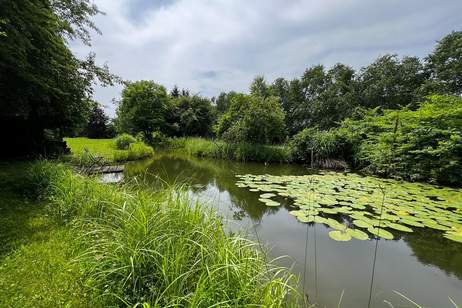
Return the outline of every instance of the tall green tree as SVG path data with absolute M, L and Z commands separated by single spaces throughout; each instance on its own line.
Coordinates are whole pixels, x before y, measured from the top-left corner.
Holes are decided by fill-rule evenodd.
M 231 142 L 245 142 L 263 144 L 268 144 L 280 142 L 285 138 L 284 113 L 280 105 L 279 99 L 273 95 L 266 98 L 259 96 L 241 94 L 237 94 L 232 100 L 229 110 L 221 116 L 215 128 L 217 135 Z
M 69 40 L 80 39 L 89 44 L 89 31 L 96 28 L 90 19 L 100 11 L 86 0 L 6 0 L 0 2 L 0 20 L 4 21 L 1 26 L 0 47 L 0 118 L 2 139 L 11 144 L 7 149 L 16 149 L 16 154 L 24 154 L 44 151 L 47 145 L 46 138 L 52 131 L 57 139 L 77 129 L 86 119 L 91 108 L 90 99 L 93 93 L 94 80 L 99 79 L 105 84 L 112 84 L 115 77 L 108 72 L 107 67 L 98 67 L 95 63 L 95 55 L 91 54 L 84 60 L 77 59 L 66 45 Z
M 269 87 L 266 82 L 263 76 L 257 76 L 252 82 L 250 86 L 250 93 L 255 96 L 259 96 L 265 98 L 269 96 L 270 94 Z
M 384 55 L 376 60 L 371 64 L 361 70 L 359 78 L 361 105 L 370 108 L 378 106 L 395 109 L 418 102 L 421 98 L 419 90 L 426 80 L 426 77 L 423 65 L 417 57 L 405 57 L 400 60 L 397 55 Z
M 82 133 L 86 136 L 90 138 L 104 138 L 108 137 L 109 131 L 109 119 L 107 115 L 106 115 L 104 111 L 98 103 L 94 101 L 91 101 L 92 107 L 88 120 L 88 121 Z
M 172 114 L 173 122 L 171 126 L 178 128 L 175 134 L 183 136 L 208 136 L 211 132 L 211 128 L 214 116 L 210 100 L 196 95 L 192 96 L 181 96 L 174 100 L 172 104 Z
M 141 80 L 143 81 L 128 82 L 122 92 L 122 97 L 118 104 L 117 111 L 117 124 L 119 132 L 124 132 L 132 134 L 142 133 L 148 141 L 154 131 L 164 132 L 166 129 L 166 115 L 170 107 L 170 101 L 165 87 L 157 84 L 152 81 Z
M 430 76 L 429 82 L 426 86 L 429 92 L 438 93 L 443 93 L 457 95 L 462 95 L 462 31 L 459 31 L 451 33 L 438 42 L 431 54 L 426 59 L 426 68 Z

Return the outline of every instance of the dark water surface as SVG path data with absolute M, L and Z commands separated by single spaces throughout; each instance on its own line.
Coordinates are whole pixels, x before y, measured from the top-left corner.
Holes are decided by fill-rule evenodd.
M 316 302 L 321 307 L 336 307 L 343 290 L 344 294 L 341 307 L 348 308 L 367 307 L 370 292 L 374 253 L 376 240 L 360 241 L 354 239 L 348 242 L 336 242 L 328 237 L 328 232 L 332 230 L 323 224 L 304 224 L 288 213 L 292 209 L 289 204 L 279 207 L 267 207 L 257 199 L 259 194 L 236 186 L 236 174 L 302 175 L 310 172 L 302 166 L 296 165 L 245 163 L 201 159 L 168 154 L 162 154 L 151 160 L 131 163 L 126 166 L 125 177 L 143 176 L 155 186 L 159 177 L 168 183 L 187 183 L 192 198 L 204 201 L 216 208 L 225 219 L 230 229 L 240 231 L 270 248 L 270 257 L 289 256 L 280 262 L 289 267 L 300 277 L 301 287 L 309 297 L 311 302 Z M 372 293 L 372 307 L 397 307 L 416 307 L 393 291 L 397 291 L 425 307 L 455 307 L 451 304 L 449 296 L 462 308 L 462 244 L 443 240 L 440 233 L 426 228 L 416 228 L 415 233 L 399 233 L 395 240 L 379 240 Z

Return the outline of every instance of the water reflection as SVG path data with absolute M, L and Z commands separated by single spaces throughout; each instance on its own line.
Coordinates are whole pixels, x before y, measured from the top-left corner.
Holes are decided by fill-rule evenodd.
M 328 236 L 329 228 L 319 224 L 303 224 L 287 213 L 292 209 L 290 200 L 282 200 L 283 207 L 268 207 L 258 201 L 258 194 L 236 186 L 236 174 L 248 174 L 300 175 L 309 173 L 303 166 L 293 165 L 267 165 L 251 163 L 243 164 L 234 162 L 209 160 L 165 154 L 148 161 L 130 163 L 125 170 L 126 177 L 141 176 L 154 185 L 158 185 L 161 179 L 169 184 L 190 184 L 189 189 L 192 195 L 215 206 L 221 215 L 231 222 L 231 229 L 247 229 L 250 235 L 270 246 L 272 257 L 288 255 L 282 262 L 300 276 L 303 290 L 322 307 L 336 307 L 342 290 L 345 292 L 342 307 L 367 307 L 368 302 L 375 242 L 354 240 L 346 243 L 331 241 Z M 389 307 L 384 301 L 389 301 L 396 307 L 411 305 L 392 291 L 397 290 L 427 307 L 450 307 L 449 296 L 462 305 L 462 245 L 443 238 L 440 232 L 417 228 L 415 233 L 394 233 L 397 237 L 392 241 L 379 240 L 374 285 L 372 292 L 372 307 Z M 352 221 L 344 220 L 348 225 Z

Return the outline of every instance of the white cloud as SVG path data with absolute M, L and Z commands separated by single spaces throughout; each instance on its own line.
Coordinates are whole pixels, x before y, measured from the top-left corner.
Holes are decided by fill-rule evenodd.
M 462 10 L 462 0 L 431 0 L 423 2 L 419 0 L 390 0 L 386 1 L 370 0 L 290 0 L 261 0 L 255 1 L 233 0 L 142 0 L 95 0 L 96 4 L 107 15 L 97 17 L 96 21 L 104 36 L 94 36 L 92 49 L 96 52 L 99 63 L 108 63 L 113 72 L 128 80 L 151 79 L 170 88 L 175 84 L 210 97 L 229 90 L 246 91 L 250 82 L 256 74 L 264 74 L 269 81 L 279 76 L 290 78 L 297 77 L 309 66 L 320 63 L 329 66 L 337 62 L 342 62 L 358 68 L 370 62 L 378 56 L 387 53 L 423 56 L 430 52 L 436 40 L 453 30 L 462 30 L 462 20 L 459 15 Z M 109 102 L 120 95 L 120 87 L 104 89 L 98 88 L 94 97 L 106 106 L 110 114 L 114 114 L 115 107 Z M 76 44 L 72 49 L 79 55 L 85 55 L 90 49 Z

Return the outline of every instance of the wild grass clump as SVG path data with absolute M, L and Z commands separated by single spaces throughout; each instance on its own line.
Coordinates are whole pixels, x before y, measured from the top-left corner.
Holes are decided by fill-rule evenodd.
M 263 145 L 246 143 L 229 143 L 218 140 L 209 140 L 201 138 L 176 138 L 171 141 L 171 147 L 182 152 L 193 156 L 242 161 L 273 162 L 288 162 L 292 159 L 288 147 L 284 146 Z
M 154 152 L 153 148 L 147 145 L 142 142 L 134 142 L 136 143 L 131 143 L 128 147 L 127 151 L 118 151 L 114 152 L 114 156 L 113 160 L 117 162 L 121 161 L 125 161 L 136 160 L 151 157 L 153 156 Z
M 137 141 L 136 138 L 128 134 L 125 133 L 118 136 L 114 139 L 114 143 L 117 149 L 121 150 L 125 150 L 129 148 L 130 144 L 134 143 Z
M 296 306 L 299 297 L 295 287 L 296 278 L 286 270 L 266 261 L 263 253 L 258 250 L 254 243 L 237 235 L 227 235 L 223 229 L 221 219 L 211 210 L 198 203 L 191 204 L 180 188 L 176 187 L 163 189 L 156 192 L 140 190 L 124 186 L 111 186 L 98 183 L 95 179 L 74 175 L 64 167 L 42 162 L 34 167 L 35 177 L 51 175 L 45 188 L 47 198 L 51 201 L 50 213 L 64 222 L 72 221 L 82 235 L 78 240 L 86 248 L 79 260 L 85 270 L 86 284 L 109 305 L 135 305 L 139 303 L 148 303 L 153 307 L 181 306 L 200 307 L 260 306 L 265 307 Z

